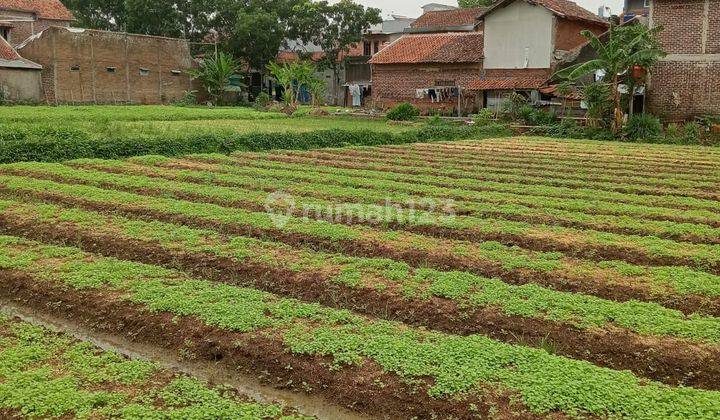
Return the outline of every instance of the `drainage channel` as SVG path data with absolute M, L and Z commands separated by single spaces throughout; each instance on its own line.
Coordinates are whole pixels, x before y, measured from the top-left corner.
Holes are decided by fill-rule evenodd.
M 6 300 L 0 300 L 0 313 L 6 316 L 14 317 L 29 323 L 69 334 L 79 340 L 89 342 L 106 351 L 112 351 L 134 360 L 150 361 L 165 369 L 183 373 L 213 384 L 221 384 L 231 386 L 239 392 L 263 403 L 281 403 L 297 409 L 303 414 L 314 416 L 320 419 L 367 420 L 368 418 L 331 403 L 319 397 L 277 389 L 263 384 L 255 377 L 237 372 L 230 372 L 222 366 L 211 362 L 195 361 L 180 361 L 170 352 L 160 347 L 131 342 L 123 338 L 108 334 L 95 332 L 82 325 L 23 307 Z

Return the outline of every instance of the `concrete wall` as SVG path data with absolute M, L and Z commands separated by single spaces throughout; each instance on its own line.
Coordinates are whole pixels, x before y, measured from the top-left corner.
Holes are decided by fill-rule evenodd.
M 497 10 L 486 17 L 484 25 L 484 34 L 485 68 L 489 69 L 550 68 L 554 47 L 554 15 L 543 7 L 530 5 L 524 1 L 517 1 L 508 6 Z
M 184 40 L 91 30 L 71 30 L 53 27 L 21 48 L 19 52 L 22 56 L 43 66 L 43 93 L 45 101 L 52 104 L 59 103 L 130 103 L 151 104 L 166 103 L 182 98 L 185 92 L 192 89 L 190 78 L 186 71 L 193 65 L 188 43 Z
M 6 100 L 13 102 L 29 102 L 36 103 L 41 101 L 41 70 L 17 69 L 0 67 L 0 95 Z
M 649 111 L 668 121 L 679 121 L 706 114 L 720 115 L 720 0 L 654 0 L 651 5 L 650 16 L 651 25 L 665 27 L 659 38 L 668 55 L 657 64 L 651 73 L 648 100 Z

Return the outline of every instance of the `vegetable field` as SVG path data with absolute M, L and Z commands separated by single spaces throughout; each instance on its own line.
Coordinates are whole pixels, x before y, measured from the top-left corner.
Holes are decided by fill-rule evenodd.
M 720 151 L 702 148 L 514 138 L 504 139 L 302 151 L 192 155 L 181 157 L 144 156 L 122 160 L 79 159 L 60 163 L 17 163 L 0 165 L 0 300 L 80 323 L 95 332 L 161 348 L 181 360 L 209 361 L 227 372 L 253 376 L 272 386 L 316 397 L 371 418 L 538 418 L 543 417 L 720 418 Z M 300 416 L 304 409 L 251 401 L 247 396 L 143 362 L 127 360 L 54 332 L 5 318 L 0 323 L 0 412 L 9 415 L 190 418 L 201 412 L 216 418 Z

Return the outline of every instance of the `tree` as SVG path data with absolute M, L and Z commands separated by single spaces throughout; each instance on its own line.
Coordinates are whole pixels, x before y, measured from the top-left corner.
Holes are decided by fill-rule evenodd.
M 470 8 L 487 7 L 491 6 L 494 2 L 496 0 L 458 0 L 458 3 L 461 8 Z
M 589 30 L 582 31 L 582 35 L 588 39 L 597 56 L 595 59 L 568 67 L 556 73 L 556 77 L 572 81 L 576 81 L 585 76 L 601 70 L 605 72 L 612 94 L 614 106 L 613 110 L 614 116 L 612 126 L 614 134 L 620 133 L 623 123 L 623 117 L 622 96 L 619 87 L 630 75 L 634 66 L 639 66 L 649 69 L 665 54 L 661 48 L 657 39 L 657 34 L 663 29 L 659 27 L 650 29 L 642 25 L 629 25 L 623 26 L 611 25 L 607 40 L 605 43 Z
M 236 92 L 240 89 L 234 86 L 230 86 L 230 78 L 240 70 L 240 66 L 238 62 L 229 55 L 221 52 L 217 58 L 213 57 L 205 58 L 198 68 L 190 71 L 191 78 L 201 81 L 213 103 L 222 103 L 225 92 Z
M 150 35 L 155 35 L 173 37 L 178 37 L 183 35 L 185 17 L 174 2 L 151 0 L 125 0 L 126 14 L 126 28 L 127 32 Z
M 337 4 L 330 5 L 327 1 L 311 2 L 305 7 L 311 7 L 314 13 L 306 13 L 309 21 L 315 16 L 318 27 L 314 28 L 310 41 L 321 48 L 323 52 L 323 58 L 318 63 L 319 67 L 332 70 L 335 82 L 339 83 L 343 56 L 349 51 L 350 47 L 361 41 L 363 35 L 371 26 L 382 22 L 379 9 L 373 8 L 366 8 L 349 0 L 340 0 Z
M 264 69 L 268 63 L 276 58 L 285 37 L 285 32 L 282 27 L 278 14 L 258 9 L 239 12 L 230 41 L 230 48 L 235 55 L 243 58 L 253 69 Z
M 104 30 L 121 30 L 125 27 L 126 15 L 125 0 L 64 0 L 63 2 L 68 9 L 72 11 L 77 20 L 76 24 L 81 27 Z

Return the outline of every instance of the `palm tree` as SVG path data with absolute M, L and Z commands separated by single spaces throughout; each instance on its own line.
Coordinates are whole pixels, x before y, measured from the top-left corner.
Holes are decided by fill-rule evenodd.
M 241 90 L 241 86 L 230 86 L 230 78 L 240 71 L 240 66 L 238 62 L 229 55 L 222 52 L 216 57 L 205 58 L 198 68 L 190 71 L 191 77 L 201 81 L 213 103 L 221 103 L 225 92 L 237 92 Z
M 565 68 L 556 73 L 556 77 L 568 80 L 573 82 L 589 74 L 593 74 L 600 70 L 604 71 L 610 85 L 614 104 L 614 111 L 613 132 L 617 134 L 622 128 L 623 122 L 622 99 L 619 87 L 625 77 L 630 74 L 633 67 L 638 66 L 649 69 L 661 58 L 665 56 L 665 52 L 660 47 L 656 35 L 663 29 L 659 27 L 650 29 L 642 25 L 611 25 L 606 43 L 593 33 L 587 30 L 583 31 L 582 35 L 588 39 L 591 46 L 596 52 L 597 58 Z

